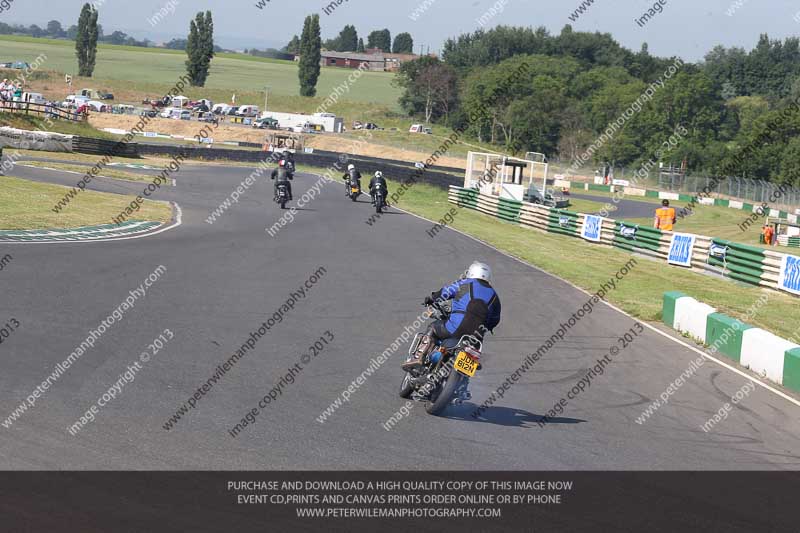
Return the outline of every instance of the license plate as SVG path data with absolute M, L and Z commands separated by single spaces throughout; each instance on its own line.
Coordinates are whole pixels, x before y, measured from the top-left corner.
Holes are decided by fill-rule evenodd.
M 352 193 L 356 193 L 360 191 L 359 190 L 358 188 L 352 188 L 351 191 Z
M 457 355 L 454 365 L 454 368 L 461 373 L 470 377 L 474 376 L 478 368 L 479 362 L 471 357 L 470 355 L 463 351 Z

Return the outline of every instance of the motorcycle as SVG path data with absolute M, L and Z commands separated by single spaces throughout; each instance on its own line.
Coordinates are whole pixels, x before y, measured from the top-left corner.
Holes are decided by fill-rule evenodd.
M 452 404 L 458 405 L 472 398 L 468 388 L 469 381 L 481 367 L 480 359 L 483 346 L 482 341 L 473 335 L 465 335 L 458 339 L 450 338 L 436 344 L 431 351 L 423 360 L 423 365 L 406 373 L 401 384 L 399 392 L 400 397 L 424 402 L 426 412 L 432 415 L 438 415 Z M 434 311 L 432 318 L 436 320 L 447 320 L 450 314 L 449 305 L 435 302 L 430 306 Z M 417 333 L 413 340 L 409 349 L 409 358 L 414 355 L 422 339 L 423 333 Z
M 358 197 L 360 196 L 361 192 L 360 184 L 356 182 L 348 182 L 349 184 L 348 189 L 349 187 L 349 193 L 348 195 L 353 202 L 356 202 Z
M 374 204 L 376 209 L 376 213 L 382 213 L 382 210 L 387 206 L 385 201 L 383 189 L 381 188 L 376 188 L 374 195 Z
M 279 182 L 277 185 L 277 191 L 274 200 L 275 202 L 280 204 L 281 209 L 285 209 L 285 206 L 289 198 L 288 188 L 288 184 L 285 182 Z

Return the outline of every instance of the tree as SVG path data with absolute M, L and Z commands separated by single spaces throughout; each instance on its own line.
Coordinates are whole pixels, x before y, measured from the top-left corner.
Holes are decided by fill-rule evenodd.
M 29 27 L 29 32 L 31 36 L 36 37 L 41 37 L 45 35 L 45 31 L 37 25 L 34 24 Z
M 402 64 L 396 81 L 397 85 L 405 89 L 400 101 L 402 107 L 410 114 L 421 114 L 427 123 L 443 115 L 447 121 L 457 99 L 457 85 L 458 77 L 456 71 L 436 58 L 428 57 L 423 57 L 416 60 L 408 62 Z
M 357 47 L 356 51 L 360 53 L 362 53 L 366 50 L 365 49 L 363 38 L 359 38 Z
M 105 40 L 111 44 L 120 45 L 125 44 L 128 39 L 128 35 L 123 32 L 119 31 L 115 31 Z
M 310 16 L 306 17 L 300 43 L 301 50 L 300 51 L 301 57 L 299 63 L 298 74 L 300 85 L 300 96 L 312 97 L 316 95 L 316 87 L 321 69 L 320 65 L 321 57 L 321 41 L 319 15 L 315 14 Z
M 68 29 L 66 33 L 66 35 L 67 39 L 71 40 L 75 40 L 77 36 L 78 32 L 78 26 L 76 25 L 71 25 Z
M 98 21 L 98 12 L 91 4 L 87 3 L 83 7 L 79 16 L 78 27 L 76 37 L 76 53 L 78 60 L 78 76 L 92 77 L 96 62 L 97 42 L 99 34 Z
M 393 53 L 398 53 L 409 54 L 413 53 L 413 49 L 414 45 L 413 39 L 410 33 L 399 33 L 395 38 L 392 50 Z
M 186 62 L 187 72 L 192 86 L 196 86 L 203 87 L 207 79 L 211 61 L 214 55 L 213 30 L 213 23 L 210 11 L 206 11 L 205 16 L 202 12 L 198 12 L 194 20 L 190 21 L 190 29 L 186 45 L 186 50 L 188 58 Z
M 370 33 L 368 37 L 367 48 L 378 48 L 385 52 L 390 51 L 392 42 L 390 30 L 386 29 L 381 30 L 377 30 Z
M 60 22 L 56 20 L 50 20 L 47 25 L 47 34 L 55 38 L 59 38 L 65 36 L 65 33 L 62 26 Z
M 163 46 L 168 49 L 179 50 L 186 50 L 187 44 L 188 43 L 187 39 L 175 39 L 170 40 Z
M 346 25 L 343 29 L 339 36 L 340 46 L 340 51 L 356 51 L 358 47 L 358 42 L 359 40 L 356 28 L 352 25 Z
M 292 54 L 300 54 L 300 38 L 295 34 L 291 40 L 284 49 L 285 52 Z

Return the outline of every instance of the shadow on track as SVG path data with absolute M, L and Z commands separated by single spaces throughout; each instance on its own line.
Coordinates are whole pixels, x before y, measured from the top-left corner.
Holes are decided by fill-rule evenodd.
M 471 415 L 480 407 L 471 403 L 465 403 L 459 406 L 450 406 L 445 413 L 443 418 L 473 422 L 486 423 L 503 426 L 529 428 L 533 428 L 536 423 L 543 420 L 544 416 L 534 414 L 524 410 L 509 407 L 493 406 L 485 410 L 479 417 L 475 418 Z M 586 422 L 586 420 L 564 417 L 557 417 L 547 419 L 547 424 L 575 424 Z

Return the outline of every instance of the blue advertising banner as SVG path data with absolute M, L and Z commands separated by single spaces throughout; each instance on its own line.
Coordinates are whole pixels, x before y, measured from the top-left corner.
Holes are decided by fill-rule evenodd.
M 691 263 L 693 248 L 695 241 L 695 235 L 675 233 L 672 238 L 668 258 L 668 263 L 683 266 L 691 266 Z
M 584 239 L 597 242 L 601 241 L 601 235 L 602 217 L 591 215 L 586 215 L 584 221 L 582 228 L 581 235 Z
M 791 293 L 800 295 L 800 257 L 785 255 L 782 262 L 779 280 L 779 288 Z

